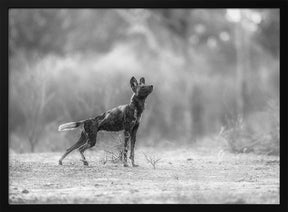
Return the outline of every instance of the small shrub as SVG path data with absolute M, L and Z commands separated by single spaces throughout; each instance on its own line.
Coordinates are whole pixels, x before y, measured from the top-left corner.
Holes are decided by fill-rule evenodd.
M 162 159 L 158 158 L 154 157 L 156 156 L 147 155 L 144 153 L 143 153 L 146 159 L 147 163 L 151 164 L 154 170 L 155 168 L 156 170 L 156 164 Z
M 275 155 L 279 155 L 279 131 L 280 127 L 279 118 L 279 105 L 276 101 L 272 100 L 267 102 L 267 106 L 265 110 L 259 114 L 258 119 L 253 118 L 252 124 L 245 120 L 239 115 L 236 120 L 230 120 L 229 125 L 223 128 L 220 132 L 220 136 L 224 137 L 228 144 L 230 151 L 234 153 L 244 153 L 253 152 L 262 154 Z M 264 123 L 269 126 L 262 129 L 261 127 Z
M 267 149 L 269 150 L 268 154 L 275 155 L 279 155 L 280 147 L 280 111 L 279 102 L 274 100 L 269 100 L 271 101 L 268 101 L 267 111 L 271 122 L 270 130 L 267 134 L 268 141 L 267 144 Z
M 248 152 L 252 152 L 253 150 L 253 145 L 250 146 L 252 139 L 253 141 L 252 135 L 248 132 L 246 128 L 242 117 L 238 116 L 236 120 L 230 120 L 229 127 L 224 127 L 222 131 L 221 130 L 221 134 L 227 141 L 231 152 L 238 153 Z

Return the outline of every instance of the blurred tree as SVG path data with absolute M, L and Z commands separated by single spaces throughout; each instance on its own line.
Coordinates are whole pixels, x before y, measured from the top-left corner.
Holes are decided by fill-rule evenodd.
M 261 20 L 258 26 L 259 26 L 259 30 L 254 34 L 254 39 L 259 42 L 260 45 L 262 46 L 275 57 L 279 57 L 280 43 L 280 16 L 279 9 L 259 10 L 261 9 L 257 10 L 260 14 Z
M 20 79 L 23 82 L 18 82 L 18 101 L 19 101 L 18 105 L 21 106 L 22 113 L 25 117 L 26 135 L 30 144 L 31 150 L 33 152 L 35 151 L 35 147 L 38 142 L 42 132 L 45 127 L 44 122 L 45 122 L 44 117 L 44 112 L 45 108 L 49 102 L 53 99 L 55 93 L 48 93 L 47 90 L 48 83 L 47 79 L 48 79 L 47 75 L 49 72 L 38 69 L 37 68 L 35 72 L 28 69 L 25 74 L 25 78 Z
M 28 54 L 35 53 L 44 55 L 49 53 L 58 54 L 63 54 L 81 51 L 107 52 L 115 42 L 119 40 L 123 37 L 125 26 L 127 25 L 118 15 L 114 10 L 82 10 L 60 9 L 11 9 L 9 13 L 9 53 L 13 55 L 17 51 L 21 49 Z
M 9 12 L 9 53 L 13 55 L 15 51 L 24 50 L 27 54 L 36 51 L 39 55 L 39 53 L 46 54 L 51 52 L 58 53 L 62 53 L 63 49 L 63 44 L 65 39 L 66 38 L 62 35 L 67 34 L 61 30 L 61 18 L 59 15 L 59 11 L 55 10 L 39 9 L 11 9 Z M 62 31 L 63 34 L 59 33 Z
M 194 85 L 193 91 L 191 97 L 191 105 L 192 105 L 191 109 L 192 123 L 192 127 L 191 131 L 194 137 L 200 137 L 204 135 L 204 131 L 205 129 L 203 124 L 204 110 L 203 103 L 204 105 L 203 99 L 202 101 L 203 95 L 199 85 Z

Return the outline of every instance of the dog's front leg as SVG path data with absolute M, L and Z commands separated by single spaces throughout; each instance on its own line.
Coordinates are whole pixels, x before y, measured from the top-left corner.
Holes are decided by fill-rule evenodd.
M 130 134 L 129 131 L 125 130 L 124 131 L 124 153 L 123 151 L 124 159 L 124 167 L 128 167 L 127 158 L 128 147 L 128 143 L 130 138 Z
M 136 135 L 139 125 L 138 123 L 133 129 L 131 134 L 131 138 L 130 153 L 130 157 L 129 157 L 131 161 L 133 167 L 137 167 L 138 165 L 135 164 L 134 159 L 134 152 L 136 140 Z

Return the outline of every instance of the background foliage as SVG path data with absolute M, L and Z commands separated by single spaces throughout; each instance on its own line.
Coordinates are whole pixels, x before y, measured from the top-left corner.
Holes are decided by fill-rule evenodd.
M 58 125 L 64 122 L 80 120 L 94 116 L 120 104 L 128 104 L 131 94 L 129 80 L 133 74 L 138 79 L 144 75 L 147 83 L 154 85 L 154 91 L 148 98 L 138 137 L 142 145 L 191 144 L 219 133 L 222 142 L 226 142 L 233 152 L 251 151 L 278 154 L 279 150 L 279 10 L 275 9 L 153 9 L 149 10 L 135 9 L 11 9 L 9 13 L 9 117 L 10 147 L 18 152 L 35 151 L 61 151 L 70 144 L 74 143 L 79 132 L 57 133 Z M 113 140 L 105 133 L 100 133 L 98 138 L 100 143 L 106 140 Z

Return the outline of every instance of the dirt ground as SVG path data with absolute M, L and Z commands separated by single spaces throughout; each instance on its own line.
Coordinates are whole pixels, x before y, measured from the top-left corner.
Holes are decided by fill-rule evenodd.
M 38 203 L 53 204 L 87 203 L 91 204 L 120 203 L 170 203 L 209 204 L 213 203 L 228 204 L 251 204 L 279 204 L 279 157 L 250 154 L 234 154 L 223 151 L 209 150 L 194 148 L 186 148 L 159 150 L 148 148 L 140 147 L 136 149 L 135 161 L 140 167 L 125 167 L 121 164 L 105 160 L 105 152 L 101 150 L 87 151 L 85 154 L 90 166 L 84 166 L 80 160 L 80 154 L 76 151 L 70 154 L 63 162 L 62 166 L 58 165 L 58 161 L 62 153 L 41 153 L 19 154 L 13 153 L 9 154 L 9 204 L 29 204 Z M 143 153 L 161 159 L 156 165 L 155 170 L 147 161 Z

